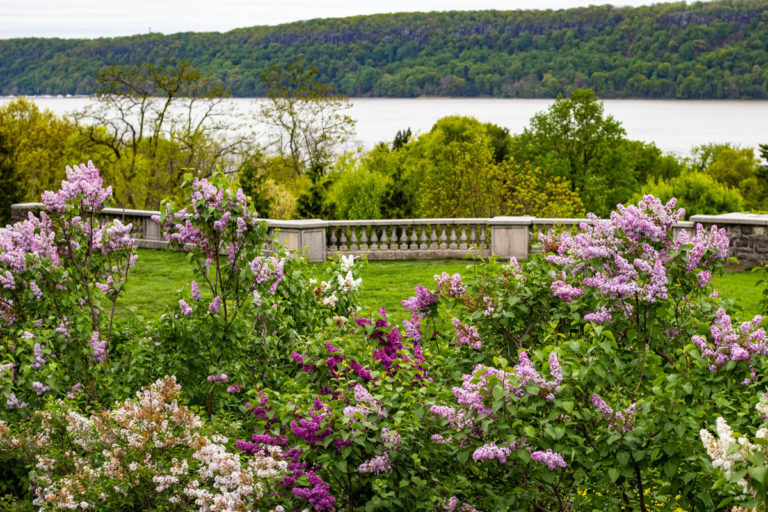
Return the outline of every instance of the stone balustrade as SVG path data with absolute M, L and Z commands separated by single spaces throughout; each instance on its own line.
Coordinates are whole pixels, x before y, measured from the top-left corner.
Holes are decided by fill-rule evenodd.
M 268 253 L 275 242 L 291 250 L 305 251 L 310 261 L 323 261 L 336 254 L 365 256 L 370 260 L 427 259 L 464 258 L 469 254 L 485 258 L 493 255 L 503 258 L 517 257 L 521 259 L 540 251 L 539 234 L 577 228 L 579 224 L 591 222 L 587 219 L 516 217 L 494 217 L 490 218 L 455 218 L 327 221 L 321 220 L 283 220 L 265 219 L 268 226 L 268 242 L 264 248 Z M 695 215 L 688 221 L 677 223 L 674 228 L 676 235 L 683 231 L 693 234 L 698 223 L 708 230 L 713 225 L 725 228 L 731 241 L 730 255 L 735 256 L 744 267 L 768 264 L 768 215 L 731 213 L 722 215 Z M 105 218 L 119 218 L 124 224 L 133 224 L 133 236 L 139 248 L 162 249 L 167 247 L 159 225 L 150 218 L 160 212 L 153 211 L 106 208 L 99 215 Z M 27 212 L 42 208 L 39 202 L 12 205 L 12 217 L 14 221 L 26 218 Z

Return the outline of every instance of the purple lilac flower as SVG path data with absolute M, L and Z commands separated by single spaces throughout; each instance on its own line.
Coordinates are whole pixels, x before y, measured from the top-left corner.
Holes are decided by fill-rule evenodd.
M 93 349 L 94 361 L 97 364 L 104 362 L 106 358 L 107 354 L 107 340 L 100 340 L 100 333 L 96 330 L 89 341 L 89 343 Z
M 6 404 L 8 409 L 19 409 L 26 408 L 29 404 L 25 402 L 19 402 L 14 392 L 12 392 L 7 400 Z
M 415 342 L 421 342 L 422 340 L 421 322 L 418 313 L 413 312 L 411 320 L 403 320 L 403 325 L 405 333 L 405 336 Z
M 723 309 L 718 309 L 714 323 L 710 328 L 712 339 L 711 343 L 706 337 L 696 335 L 691 339 L 698 347 L 703 357 L 709 360 L 709 367 L 712 372 L 730 361 L 748 361 L 758 355 L 764 356 L 768 354 L 768 340 L 764 329 L 760 327 L 763 318 L 759 315 L 755 316 L 750 322 L 743 322 L 738 330 L 734 330 L 730 318 Z
M 385 451 L 382 455 L 376 456 L 369 460 L 364 462 L 357 468 L 360 473 L 370 473 L 379 474 L 385 472 L 392 472 L 392 467 L 389 458 L 389 453 Z
M 312 471 L 308 471 L 307 476 L 311 487 L 307 488 L 299 487 L 294 487 L 291 492 L 296 496 L 309 502 L 316 511 L 325 512 L 325 511 L 332 512 L 334 509 L 335 498 L 330 495 L 330 488 L 329 484 L 324 483 L 321 478 Z
M 36 394 L 39 396 L 48 391 L 51 389 L 50 386 L 45 385 L 40 382 L 36 381 L 32 383 L 33 390 L 37 393 Z
M 227 394 L 228 393 L 233 394 L 239 393 L 243 390 L 243 385 L 239 383 L 235 383 L 231 385 L 226 389 Z
M 425 313 L 429 310 L 431 306 L 437 302 L 438 296 L 430 292 L 423 285 L 418 285 L 416 289 L 417 295 L 402 301 L 401 303 L 404 308 L 412 312 Z
M 697 276 L 698 280 L 698 284 L 700 288 L 704 288 L 710 282 L 712 275 L 711 271 L 707 270 L 703 270 Z
M 511 448 L 504 446 L 497 446 L 495 442 L 490 442 L 476 449 L 472 456 L 473 460 L 479 461 L 480 460 L 494 460 L 498 459 L 500 463 L 506 463 L 507 458 L 511 453 Z
M 301 365 L 302 369 L 305 373 L 310 373 L 317 368 L 313 365 L 309 365 L 304 363 L 303 358 L 307 356 L 304 354 L 300 354 L 296 352 L 292 352 L 291 357 L 293 360 Z
M 584 321 L 591 322 L 599 324 L 603 324 L 612 320 L 612 314 L 613 308 L 607 308 L 604 306 L 599 310 L 588 313 L 584 315 Z
M 193 300 L 198 301 L 202 299 L 202 297 L 200 289 L 198 284 L 194 279 L 191 283 L 191 291 Z
M 220 312 L 221 304 L 222 300 L 220 296 L 216 296 L 209 305 L 209 310 L 211 314 L 217 314 Z
M 451 275 L 444 271 L 441 275 L 434 275 L 434 279 L 436 283 L 436 291 L 440 294 L 449 297 L 454 297 L 461 298 L 466 292 L 467 287 L 463 284 L 461 275 L 458 273 Z
M 554 470 L 560 468 L 566 468 L 567 465 L 562 455 L 549 449 L 545 451 L 535 451 L 531 453 L 531 459 L 537 462 L 545 463 L 549 470 Z
M 76 398 L 78 394 L 82 387 L 82 386 L 79 382 L 72 386 L 66 395 L 66 398 L 71 400 Z
M 633 430 L 636 412 L 636 404 L 632 403 L 625 411 L 615 411 L 598 395 L 592 392 L 591 399 L 593 406 L 602 414 L 605 419 L 610 421 L 609 429 L 625 434 Z
M 192 316 L 193 314 L 193 310 L 184 300 L 180 299 L 179 301 L 179 305 L 181 309 L 182 314 L 185 316 Z
M 548 381 L 541 376 L 538 371 L 534 368 L 525 351 L 521 351 L 518 357 L 520 363 L 513 368 L 519 379 L 518 388 L 514 391 L 518 397 L 522 396 L 523 388 L 528 385 L 533 384 L 548 393 L 545 398 L 551 402 L 554 398 L 554 394 L 560 390 L 560 386 L 562 382 L 562 374 L 558 359 L 554 352 L 549 355 L 550 370 L 553 380 Z
M 574 287 L 561 280 L 556 280 L 550 285 L 553 295 L 567 302 L 572 302 L 574 298 L 580 297 L 583 293 L 582 289 Z
M 67 179 L 62 181 L 60 190 L 56 192 L 45 191 L 42 195 L 42 200 L 46 211 L 64 213 L 67 201 L 80 199 L 86 208 L 95 211 L 103 209 L 105 201 L 112 195 L 112 188 L 102 189 L 102 180 L 99 175 L 99 171 L 90 160 L 87 165 L 83 164 L 79 166 L 67 167 L 66 171 Z
M 400 447 L 402 442 L 401 435 L 397 431 L 389 429 L 385 427 L 381 431 L 381 437 L 383 442 L 389 445 L 391 449 L 396 449 Z
M 476 327 L 462 324 L 457 318 L 453 318 L 452 323 L 455 329 L 457 340 L 457 345 L 465 345 L 476 350 L 482 349 L 482 341 Z
M 354 360 L 350 360 L 349 365 L 355 374 L 363 380 L 367 382 L 372 380 L 371 372 L 367 369 Z
M 39 343 L 35 343 L 33 350 L 34 359 L 31 367 L 36 370 L 43 368 L 45 364 L 45 360 L 43 354 L 41 345 Z
M 42 292 L 36 283 L 34 281 L 29 283 L 29 288 L 32 292 L 35 297 L 39 300 L 42 299 Z

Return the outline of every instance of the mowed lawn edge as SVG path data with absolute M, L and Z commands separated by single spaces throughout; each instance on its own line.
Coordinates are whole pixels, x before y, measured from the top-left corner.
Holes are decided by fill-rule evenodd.
M 171 251 L 142 249 L 138 251 L 139 257 L 130 274 L 124 296 L 119 299 L 117 306 L 117 316 L 133 311 L 147 319 L 157 318 L 178 302 L 181 293 L 187 292 L 194 274 L 185 254 Z M 404 311 L 399 302 L 415 294 L 415 287 L 420 284 L 430 288 L 434 286 L 433 275 L 445 272 L 452 274 L 457 272 L 469 277 L 481 263 L 470 260 L 403 260 L 366 262 L 362 272 L 363 284 L 360 293 L 360 302 L 365 312 L 383 307 L 390 313 L 402 316 Z M 712 283 L 722 298 L 733 299 L 733 308 L 745 318 L 758 314 L 758 304 L 762 297 L 763 286 L 757 283 L 766 276 L 763 272 L 740 271 L 732 270 L 713 278 Z

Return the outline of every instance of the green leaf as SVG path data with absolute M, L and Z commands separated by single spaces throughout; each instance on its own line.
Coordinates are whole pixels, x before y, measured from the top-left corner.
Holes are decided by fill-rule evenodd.
M 747 470 L 748 474 L 756 481 L 764 485 L 768 480 L 768 466 L 760 466 L 756 467 L 752 467 Z

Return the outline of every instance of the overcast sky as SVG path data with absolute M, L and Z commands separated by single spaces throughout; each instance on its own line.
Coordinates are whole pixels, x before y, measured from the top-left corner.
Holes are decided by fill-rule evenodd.
M 0 0 L 0 39 L 22 37 L 82 37 L 89 38 L 139 34 L 151 31 L 167 34 L 186 31 L 225 31 L 240 27 L 259 25 L 274 25 L 287 22 L 316 18 L 339 17 L 387 12 L 494 9 L 504 10 L 523 9 L 557 9 L 609 3 L 616 5 L 646 5 L 660 2 L 649 0 L 505 0 L 289 0 L 22 0 Z

